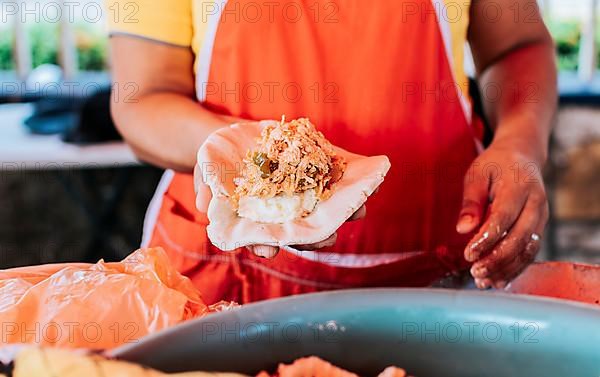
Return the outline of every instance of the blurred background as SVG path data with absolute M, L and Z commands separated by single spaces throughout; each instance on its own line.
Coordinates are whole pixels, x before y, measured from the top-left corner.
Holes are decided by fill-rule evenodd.
M 0 198 L 0 268 L 63 261 L 119 260 L 139 246 L 144 214 L 162 172 L 155 168 L 140 164 L 115 132 L 108 111 L 110 99 L 110 58 L 107 48 L 106 18 L 127 9 L 104 9 L 101 1 L 89 0 L 66 2 L 56 0 L 14 1 L 0 0 Z M 540 2 L 546 21 L 556 42 L 556 50 L 559 67 L 560 107 L 552 140 L 550 159 L 545 175 L 551 206 L 551 218 L 544 240 L 543 259 L 600 262 L 600 77 L 597 72 L 600 59 L 600 26 L 596 21 L 599 9 L 596 0 L 546 0 Z

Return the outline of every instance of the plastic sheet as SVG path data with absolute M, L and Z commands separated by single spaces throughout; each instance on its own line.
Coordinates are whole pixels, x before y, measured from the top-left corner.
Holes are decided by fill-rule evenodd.
M 210 311 L 191 282 L 172 267 L 165 252 L 159 248 L 138 250 L 120 262 L 107 263 L 102 260 L 95 264 L 60 264 L 36 266 L 0 271 L 0 340 L 1 344 L 24 343 L 75 348 L 105 349 L 136 341 L 143 336 L 176 324 L 182 321 L 205 314 Z

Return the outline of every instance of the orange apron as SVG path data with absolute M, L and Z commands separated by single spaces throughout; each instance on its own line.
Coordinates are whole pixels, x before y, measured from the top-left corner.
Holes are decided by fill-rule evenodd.
M 147 244 L 165 248 L 178 269 L 193 280 L 208 304 L 223 299 L 242 303 L 293 294 L 351 287 L 396 286 L 423 286 L 468 266 L 461 255 L 468 237 L 458 235 L 455 226 L 461 202 L 462 184 L 466 170 L 477 154 L 475 135 L 480 132 L 473 127 L 469 108 L 454 77 L 435 5 L 440 1 L 402 0 L 370 2 L 362 0 L 295 1 L 293 6 L 275 8 L 270 14 L 241 13 L 248 1 L 230 0 L 219 15 L 210 52 L 210 66 L 202 83 L 202 105 L 214 111 L 249 119 L 279 119 L 283 113 L 289 119 L 306 116 L 335 144 L 356 153 L 368 155 L 386 154 L 393 165 L 379 192 L 368 200 L 366 219 L 344 224 L 339 231 L 337 244 L 329 249 L 301 255 L 282 250 L 272 261 L 256 257 L 244 249 L 225 253 L 212 246 L 206 235 L 207 217 L 195 209 L 192 175 L 168 172 L 159 189 L 159 199 L 149 211 L 152 230 Z M 418 6 L 418 16 L 406 17 L 408 3 Z

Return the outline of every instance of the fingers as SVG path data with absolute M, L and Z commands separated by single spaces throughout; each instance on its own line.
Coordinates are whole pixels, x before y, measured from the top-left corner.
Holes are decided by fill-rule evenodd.
M 268 259 L 273 258 L 277 255 L 279 251 L 279 247 L 275 246 L 267 245 L 248 245 L 247 249 L 257 256 Z M 298 250 L 306 251 L 310 251 L 326 247 L 333 246 L 337 239 L 337 233 L 334 234 L 327 238 L 327 239 L 314 244 L 301 245 L 297 245 L 291 246 Z
M 472 262 L 478 260 L 484 255 L 492 251 L 492 249 L 506 234 L 520 214 L 525 204 L 526 198 L 525 194 L 521 190 L 501 191 L 495 198 L 490 207 L 488 218 L 481 227 L 478 233 L 474 236 L 465 249 L 465 259 Z
M 459 234 L 466 234 L 472 232 L 480 223 L 488 203 L 489 180 L 478 173 L 476 178 L 470 171 L 465 177 L 464 186 L 463 201 L 456 229 Z
M 529 237 L 523 236 L 522 248 L 511 256 L 508 256 L 494 262 L 490 262 L 490 265 L 486 267 L 473 266 L 471 270 L 472 274 L 475 278 L 476 285 L 481 289 L 486 289 L 493 286 L 498 289 L 502 289 L 525 268 L 534 261 L 537 254 L 540 248 L 540 240 L 537 236 L 540 234 L 534 231 Z M 492 265 L 497 263 L 497 267 Z
M 516 277 L 530 264 L 534 261 L 541 247 L 541 240 L 540 238 L 543 234 L 548 217 L 547 211 L 544 207 L 539 217 L 539 220 L 533 231 L 527 232 L 524 236 L 522 245 L 524 245 L 521 250 L 516 250 L 516 254 L 508 258 L 499 266 L 498 270 L 492 269 L 491 284 L 497 288 L 503 288 L 512 280 Z
M 532 229 L 524 234 L 522 250 L 516 250 L 517 254 L 503 262 L 498 270 L 492 270 L 492 280 L 494 285 L 498 288 L 504 288 L 509 282 L 520 274 L 529 264 L 533 262 L 541 247 L 541 236 L 543 235 L 545 226 L 549 216 L 548 206 L 544 203 L 538 210 L 537 215 L 537 223 Z
M 528 266 L 534 261 L 541 247 L 541 242 L 539 238 L 530 236 L 528 241 L 524 249 L 520 254 L 506 265 L 504 267 L 503 271 L 494 275 L 490 280 L 490 285 L 498 289 L 502 289 L 506 287 L 509 282 L 515 278 Z M 541 233 L 534 232 L 534 234 L 539 236 Z M 539 232 L 543 232 L 543 228 L 542 230 Z
M 249 245 L 248 244 L 247 249 L 257 256 L 264 258 L 269 258 L 267 259 L 273 258 L 277 255 L 279 251 L 279 247 L 275 246 L 265 245 Z
M 331 234 L 331 236 L 324 240 L 313 244 L 297 245 L 291 246 L 298 250 L 306 251 L 310 251 L 332 246 L 337 242 L 337 233 Z M 279 251 L 278 247 L 266 245 L 250 245 L 246 247 L 253 253 L 258 256 L 266 258 L 272 258 L 276 256 Z M 346 221 L 352 221 L 364 218 L 366 215 L 367 210 L 365 205 L 363 205 Z
M 323 248 L 333 246 L 335 243 L 337 239 L 337 233 L 335 233 L 325 240 L 318 242 L 314 244 L 302 245 L 297 245 L 293 246 L 294 248 L 298 250 L 309 251 Z
M 346 221 L 353 221 L 364 218 L 366 215 L 367 210 L 365 205 L 363 205 Z
M 502 288 L 528 265 L 534 260 L 540 247 L 539 237 L 542 233 L 548 218 L 548 208 L 544 198 L 530 197 L 515 224 L 505 237 L 495 245 L 491 253 L 473 265 L 471 271 L 479 288 L 487 288 L 491 286 Z
M 313 244 L 293 245 L 292 247 L 298 250 L 305 251 L 310 251 L 332 246 L 336 244 L 337 238 L 337 233 L 331 234 L 331 236 L 324 240 Z M 272 258 L 276 256 L 279 251 L 279 247 L 266 245 L 250 245 L 246 247 L 254 254 L 260 257 L 267 258 Z M 365 217 L 366 213 L 366 207 L 363 205 L 354 213 L 348 221 L 356 220 Z

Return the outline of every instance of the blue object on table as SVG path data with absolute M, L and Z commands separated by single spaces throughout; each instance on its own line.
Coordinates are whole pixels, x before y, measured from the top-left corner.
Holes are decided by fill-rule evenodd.
M 279 362 L 290 362 L 302 356 L 315 355 L 361 375 L 375 375 L 391 364 L 405 368 L 409 374 L 418 377 L 461 377 L 600 376 L 600 309 L 593 306 L 552 299 L 488 292 L 423 289 L 362 289 L 303 295 L 251 304 L 232 311 L 214 314 L 173 327 L 111 352 L 112 356 L 171 372 L 196 370 L 217 371 L 232 371 L 253 374 L 263 369 L 273 371 Z
M 71 99 L 64 101 L 69 103 L 65 104 L 61 101 L 60 103 L 55 99 L 49 101 L 56 101 L 54 109 L 48 109 L 49 104 L 43 104 L 44 100 L 37 102 L 33 115 L 26 119 L 24 123 L 27 128 L 34 134 L 49 135 L 64 133 L 73 128 L 77 125 L 79 117 L 76 109 L 72 108 L 72 103 L 75 102 Z M 44 106 L 44 110 L 40 110 L 40 106 Z
M 600 75 L 596 75 L 591 82 L 583 82 L 578 76 L 577 72 L 563 71 L 559 73 L 558 79 L 559 97 L 561 105 L 566 105 L 589 106 L 596 107 L 600 105 Z M 532 91 L 531 95 L 534 96 L 538 94 L 532 86 Z

